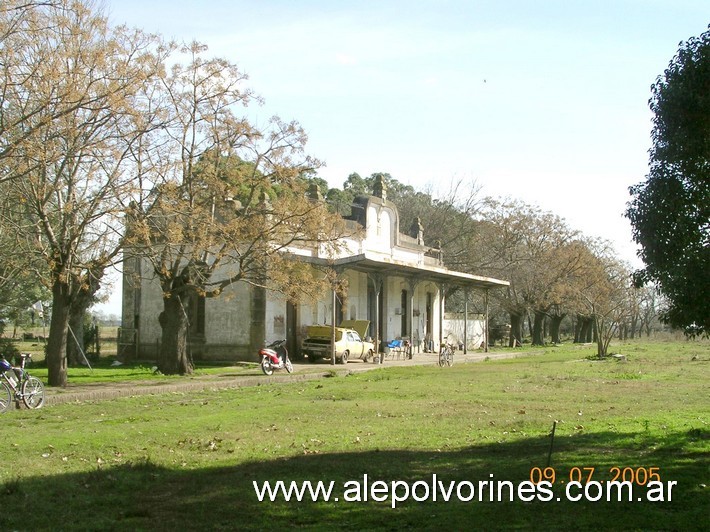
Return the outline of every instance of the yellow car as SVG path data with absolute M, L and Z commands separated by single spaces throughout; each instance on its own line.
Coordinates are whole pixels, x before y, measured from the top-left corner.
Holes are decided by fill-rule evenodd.
M 345 320 L 335 329 L 335 339 L 336 361 L 341 364 L 345 364 L 353 357 L 362 359 L 366 361 L 374 356 L 375 350 L 374 343 L 362 339 L 366 336 L 370 321 L 364 320 Z M 332 328 L 328 325 L 314 325 L 308 327 L 306 339 L 302 343 L 302 354 L 306 355 L 311 363 L 320 359 L 331 357 L 331 342 Z

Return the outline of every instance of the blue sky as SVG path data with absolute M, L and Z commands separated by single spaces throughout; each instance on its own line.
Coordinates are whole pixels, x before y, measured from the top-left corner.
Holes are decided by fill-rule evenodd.
M 208 45 L 212 54 L 229 59 L 249 75 L 249 86 L 265 99 L 265 105 L 250 112 L 257 121 L 275 115 L 300 122 L 309 134 L 308 152 L 326 163 L 319 175 L 339 188 L 350 173 L 389 172 L 393 177 L 416 188 L 444 192 L 457 180 L 476 181 L 483 195 L 510 196 L 558 214 L 587 235 L 612 240 L 622 258 L 637 266 L 630 228 L 622 216 L 628 197 L 627 188 L 643 179 L 647 170 L 652 115 L 647 106 L 651 85 L 675 55 L 679 42 L 702 33 L 710 22 L 710 4 L 697 0 L 536 1 L 388 0 L 373 1 L 104 0 L 110 19 L 180 40 L 197 40 Z

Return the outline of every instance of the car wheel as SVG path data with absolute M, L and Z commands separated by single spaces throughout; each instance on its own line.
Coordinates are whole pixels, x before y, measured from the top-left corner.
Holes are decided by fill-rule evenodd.
M 344 365 L 348 363 L 349 356 L 349 352 L 347 350 L 343 352 L 343 353 L 339 359 L 339 363 Z

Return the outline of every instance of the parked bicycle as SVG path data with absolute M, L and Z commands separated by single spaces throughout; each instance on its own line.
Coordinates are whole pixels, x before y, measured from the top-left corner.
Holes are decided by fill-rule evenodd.
M 19 355 L 21 360 L 19 367 L 13 367 L 4 357 L 0 358 L 0 413 L 3 413 L 9 409 L 10 405 L 13 400 L 18 404 L 21 400 L 27 408 L 32 409 L 40 408 L 44 403 L 44 386 L 41 380 L 30 375 L 25 369 L 27 361 L 31 359 L 31 354 L 27 353 L 23 353 Z
M 442 345 L 440 350 L 438 363 L 440 367 L 449 366 L 449 367 L 453 365 L 454 348 L 453 344 L 447 342 Z

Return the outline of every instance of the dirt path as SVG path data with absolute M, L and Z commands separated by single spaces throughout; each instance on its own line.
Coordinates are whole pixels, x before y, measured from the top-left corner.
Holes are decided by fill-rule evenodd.
M 152 380 L 78 385 L 69 384 L 66 388 L 45 388 L 45 407 L 70 402 L 96 401 L 142 395 L 153 395 L 169 393 L 179 393 L 237 388 L 269 384 L 308 381 L 332 376 L 334 372 L 339 375 L 391 367 L 426 365 L 435 365 L 439 357 L 435 354 L 415 354 L 412 360 L 388 360 L 383 364 L 366 363 L 359 360 L 352 361 L 345 366 L 339 365 L 330 366 L 327 361 L 318 364 L 300 363 L 294 364 L 294 373 L 278 372 L 269 377 L 262 374 L 257 367 L 253 375 L 236 376 L 232 375 L 216 375 L 193 377 L 188 377 L 177 382 L 153 381 Z M 465 355 L 459 352 L 454 357 L 455 364 L 479 362 L 488 358 L 492 360 L 526 356 L 530 353 L 471 353 Z

